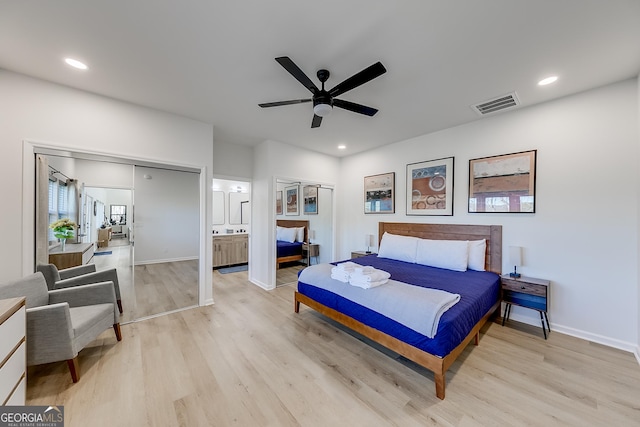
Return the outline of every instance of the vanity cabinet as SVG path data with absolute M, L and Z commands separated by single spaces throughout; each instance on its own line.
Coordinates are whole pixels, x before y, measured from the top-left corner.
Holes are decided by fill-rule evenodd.
M 236 235 L 219 235 L 213 236 L 213 268 L 217 267 L 247 263 L 248 261 L 248 234 L 238 234 Z

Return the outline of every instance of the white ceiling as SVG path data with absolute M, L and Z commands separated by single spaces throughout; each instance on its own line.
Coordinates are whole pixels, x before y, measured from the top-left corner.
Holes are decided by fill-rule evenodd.
M 252 145 L 268 138 L 337 156 L 342 156 L 480 119 L 469 106 L 515 90 L 523 107 L 632 77 L 640 73 L 640 0 L 348 0 L 326 0 L 315 2 L 300 0 L 134 0 L 40 0 L 6 1 L 0 2 L 0 68 L 181 115 L 214 124 L 215 140 Z M 318 129 L 311 129 L 312 104 L 303 104 L 261 109 L 257 103 L 310 97 L 310 93 L 273 59 L 278 56 L 288 56 L 316 83 L 316 70 L 326 67 L 331 73 L 327 89 L 379 60 L 389 70 L 382 76 L 339 97 L 380 109 L 372 118 L 336 108 Z M 82 73 L 62 63 L 67 55 L 86 62 L 90 68 Z M 557 73 L 558 83 L 538 88 L 538 79 Z M 343 152 L 335 148 L 341 142 L 348 146 Z

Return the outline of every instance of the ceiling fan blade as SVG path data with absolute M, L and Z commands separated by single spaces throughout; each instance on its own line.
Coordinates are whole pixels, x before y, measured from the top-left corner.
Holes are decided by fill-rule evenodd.
M 337 99 L 334 99 L 333 102 L 334 107 L 338 107 L 354 112 L 366 115 L 371 116 L 375 115 L 378 111 L 377 109 L 359 104 L 348 101 L 341 100 Z
M 313 100 L 311 99 L 297 99 L 299 100 L 294 100 L 282 101 L 265 103 L 257 104 L 261 107 L 264 108 L 278 106 L 297 104 L 303 103 L 310 102 Z
M 295 78 L 301 83 L 310 91 L 314 94 L 320 90 L 318 88 L 298 66 L 288 57 L 284 56 L 275 58 L 275 60 L 291 74 Z
M 377 62 L 349 78 L 340 83 L 329 91 L 330 96 L 334 97 L 338 96 L 363 84 L 385 73 L 386 69 L 381 62 Z
M 312 121 L 311 128 L 316 128 L 320 126 L 322 121 L 322 117 L 318 116 L 314 114 L 313 120 Z

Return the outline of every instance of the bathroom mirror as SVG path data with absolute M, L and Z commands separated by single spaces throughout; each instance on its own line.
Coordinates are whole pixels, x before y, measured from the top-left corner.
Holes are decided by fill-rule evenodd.
M 248 224 L 249 222 L 250 209 L 249 204 L 250 197 L 249 193 L 230 192 L 229 195 L 229 224 Z
M 213 219 L 212 221 L 213 225 L 225 225 L 225 200 L 223 191 L 213 191 Z

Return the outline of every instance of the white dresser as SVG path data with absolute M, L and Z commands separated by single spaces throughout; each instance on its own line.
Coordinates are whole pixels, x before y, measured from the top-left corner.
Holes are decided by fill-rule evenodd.
M 0 300 L 0 404 L 5 405 L 25 405 L 26 399 L 26 318 L 25 297 L 20 297 Z

